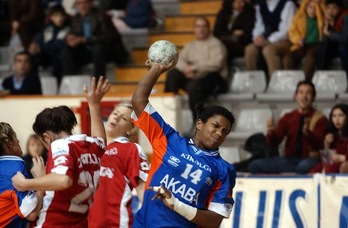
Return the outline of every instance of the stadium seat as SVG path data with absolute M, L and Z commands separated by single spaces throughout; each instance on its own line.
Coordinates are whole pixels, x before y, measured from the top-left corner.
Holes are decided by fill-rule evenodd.
M 233 76 L 230 88 L 228 93 L 219 95 L 217 100 L 224 101 L 250 101 L 254 100 L 256 93 L 263 93 L 266 88 L 266 77 L 263 71 L 237 71 Z
M 83 94 L 83 87 L 85 84 L 89 87 L 90 86 L 91 76 L 87 75 L 67 75 L 65 76 L 64 76 L 61 82 L 61 84 L 59 88 L 59 94 L 64 95 L 76 95 Z
M 336 98 L 338 94 L 346 92 L 347 88 L 347 77 L 345 71 L 339 70 L 330 70 L 326 71 L 316 71 L 313 77 L 313 82 L 316 88 L 317 93 L 316 100 L 319 101 L 335 101 Z
M 273 73 L 271 78 L 266 93 L 259 93 L 256 95 L 256 99 L 261 102 L 274 102 L 289 101 L 293 101 L 294 97 L 294 93 L 296 89 L 297 83 L 305 79 L 304 72 L 300 70 L 278 70 Z
M 268 119 L 272 117 L 272 112 L 270 108 L 242 108 L 239 113 L 237 118 L 236 125 L 232 132 L 228 135 L 228 138 L 238 140 L 245 140 L 250 136 L 256 133 L 260 133 L 260 132 L 264 133 L 266 130 L 266 124 Z
M 47 76 L 43 77 L 40 77 L 40 79 L 42 90 L 42 94 L 45 95 L 56 95 L 58 90 L 58 86 L 57 79 L 55 77 L 51 76 Z

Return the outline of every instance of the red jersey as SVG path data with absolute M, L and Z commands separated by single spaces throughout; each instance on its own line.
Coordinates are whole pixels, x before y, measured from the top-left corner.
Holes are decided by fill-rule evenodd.
M 91 137 L 84 135 L 73 135 L 67 138 L 54 141 L 51 145 L 48 155 L 46 174 L 55 173 L 69 176 L 73 182 L 70 188 L 60 191 L 46 191 L 43 202 L 43 206 L 38 220 L 36 225 L 39 227 L 87 227 L 87 217 L 90 205 L 92 202 L 92 197 L 96 190 L 96 186 L 98 185 L 100 165 L 100 159 L 105 151 L 105 145 L 103 139 L 99 138 Z
M 124 137 L 119 137 L 107 146 L 107 149 L 101 160 L 100 179 L 98 189 L 94 197 L 94 201 L 90 210 L 88 221 L 88 227 L 131 227 L 133 221 L 133 217 L 131 209 L 132 189 L 138 185 L 138 178 L 146 182 L 148 174 L 149 168 L 146 156 L 141 147 L 137 144 L 128 141 L 128 138 Z

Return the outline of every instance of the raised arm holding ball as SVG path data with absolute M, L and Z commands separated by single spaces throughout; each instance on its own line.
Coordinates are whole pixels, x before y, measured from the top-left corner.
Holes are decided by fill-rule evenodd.
M 229 218 L 234 202 L 232 196 L 236 175 L 234 167 L 222 159 L 218 150 L 231 130 L 235 120 L 231 112 L 220 106 L 210 106 L 204 107 L 200 104 L 196 106 L 197 114 L 194 137 L 190 139 L 180 136 L 176 130 L 167 124 L 162 117 L 149 102 L 150 93 L 160 75 L 175 66 L 176 62 L 174 58 L 169 64 L 163 65 L 149 61 L 145 62 L 148 70 L 139 83 L 132 97 L 132 104 L 134 111 L 131 116 L 133 121 L 145 134 L 153 147 L 153 157 L 151 167 L 146 185 L 147 189 L 144 194 L 143 205 L 136 215 L 133 227 L 219 227 L 223 218 Z

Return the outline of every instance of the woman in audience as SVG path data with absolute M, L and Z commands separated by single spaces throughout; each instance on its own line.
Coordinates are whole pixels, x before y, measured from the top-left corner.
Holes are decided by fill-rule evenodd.
M 324 140 L 324 149 L 330 154 L 327 154 L 326 160 L 316 166 L 312 171 L 312 173 L 318 172 L 333 173 L 348 173 L 348 104 L 336 104 L 332 109 L 330 114 L 328 128 L 328 132 Z
M 122 103 L 117 105 L 109 116 L 106 127 L 107 140 L 109 143 L 106 151 L 101 160 L 101 167 L 99 185 L 94 197 L 94 201 L 89 212 L 88 223 L 88 227 L 131 227 L 133 223 L 133 218 L 131 205 L 132 199 L 132 191 L 134 187 L 141 203 L 143 198 L 145 183 L 147 179 L 149 168 L 145 154 L 141 146 L 131 141 L 137 138 L 138 132 L 138 128 L 131 122 L 131 114 L 133 110 L 132 106 L 126 103 Z
M 296 69 L 300 64 L 304 56 L 305 60 L 303 68 L 305 76 L 307 80 L 311 80 L 313 76 L 317 62 L 317 58 L 318 54 L 319 44 L 322 39 L 322 30 L 324 23 L 324 12 L 325 8 L 324 4 L 320 1 L 316 0 L 303 0 L 299 8 L 293 18 L 288 32 L 289 38 L 292 44 L 288 58 L 289 58 L 289 64 L 290 68 Z
M 346 72 L 348 77 L 348 10 L 344 8 L 343 0 L 325 0 L 325 16 L 326 14 L 325 22 L 323 30 L 323 41 L 320 46 L 318 57 L 318 70 L 326 70 L 331 68 L 333 59 L 339 56 L 340 60 L 342 69 Z

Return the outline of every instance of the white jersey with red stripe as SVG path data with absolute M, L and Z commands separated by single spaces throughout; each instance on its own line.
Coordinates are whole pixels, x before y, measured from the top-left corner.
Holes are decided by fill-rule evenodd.
M 87 227 L 87 216 L 99 179 L 100 163 L 100 159 L 105 151 L 104 139 L 82 135 L 73 135 L 67 138 L 54 141 L 51 145 L 48 155 L 46 174 L 53 173 L 69 176 L 73 182 L 70 188 L 60 191 L 46 191 L 43 203 L 43 207 L 36 225 L 39 227 Z

